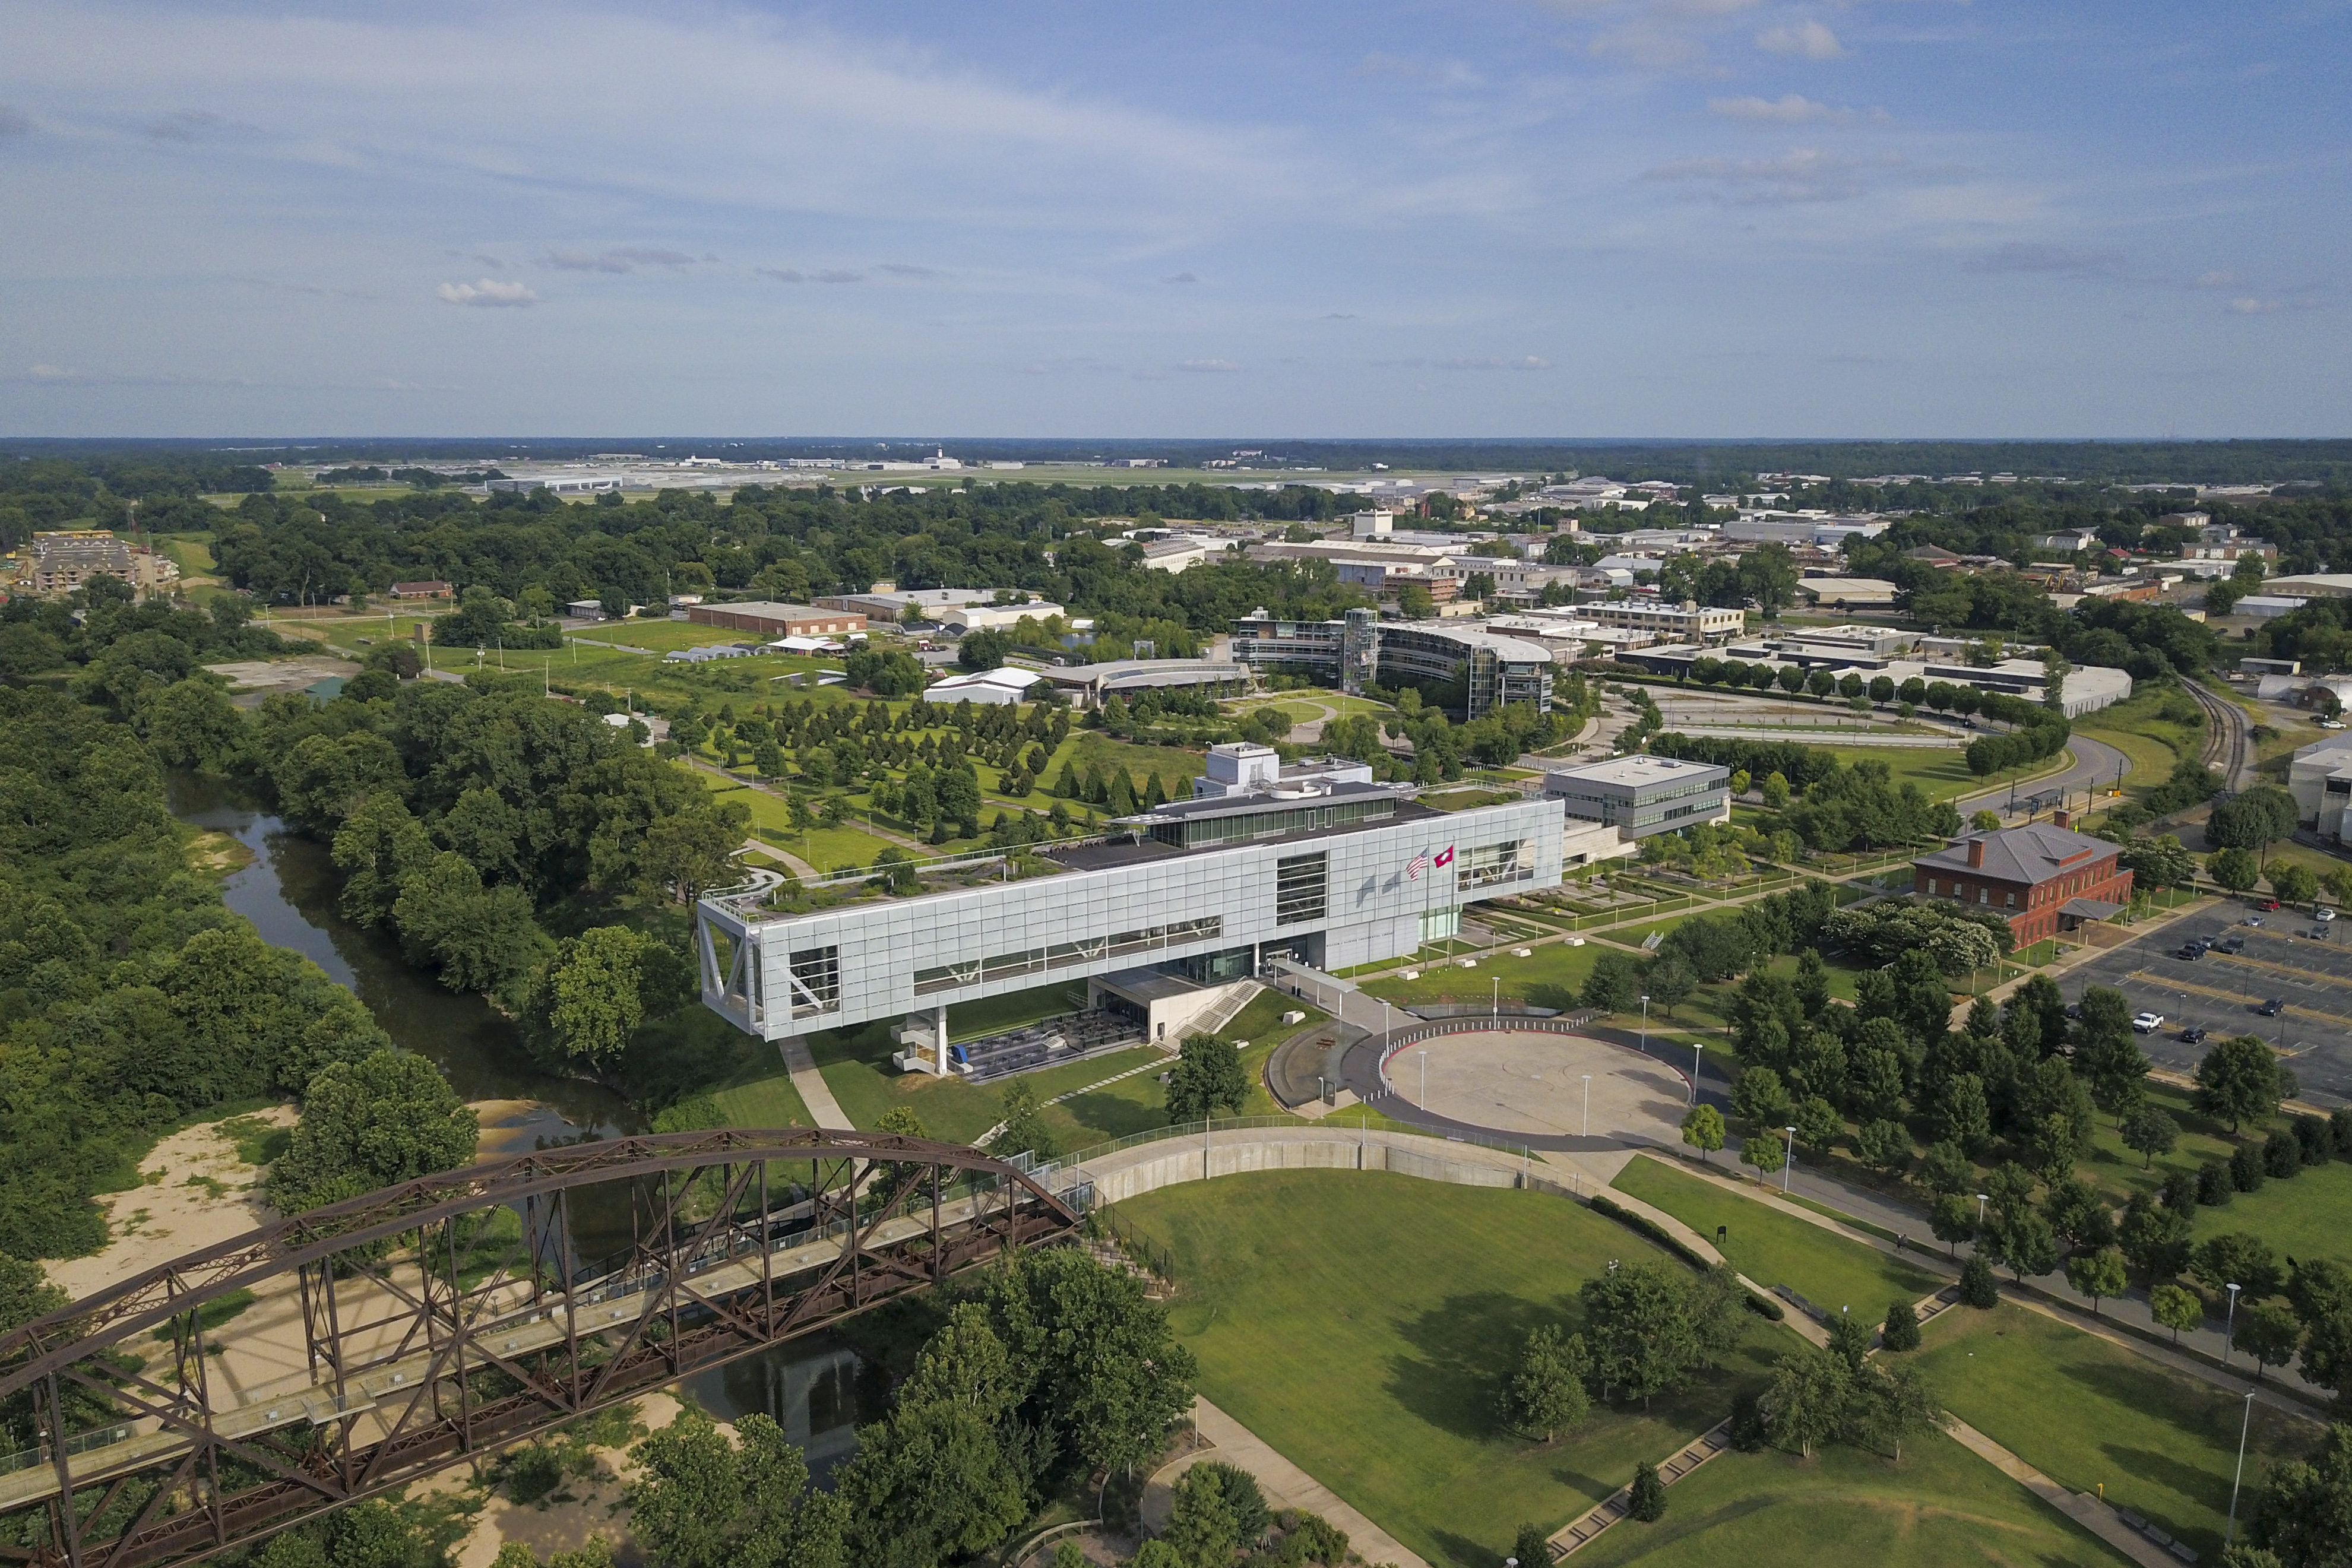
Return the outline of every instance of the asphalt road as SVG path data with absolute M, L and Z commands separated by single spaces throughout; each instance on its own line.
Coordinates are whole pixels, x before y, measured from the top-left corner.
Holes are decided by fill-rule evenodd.
M 2072 1002 L 2092 983 L 2121 990 L 2134 1013 L 2157 1012 L 2166 1019 L 2161 1030 L 2136 1038 L 2152 1061 L 2160 1067 L 2192 1072 L 2211 1040 L 2249 1032 L 2271 1040 L 2286 1051 L 2305 1097 L 2328 1103 L 2352 1102 L 2352 936 L 2314 921 L 2308 913 L 2285 910 L 2262 915 L 2263 926 L 2245 926 L 2246 911 L 2235 909 L 2189 918 L 2078 966 L 2060 978 L 2061 988 Z M 2174 956 L 2189 938 L 2226 934 L 2245 936 L 2245 950 L 2236 956 L 2213 952 L 2193 961 Z M 2179 1037 L 2192 1024 L 2210 1031 L 2206 1044 L 2189 1045 Z M 2254 1009 L 2273 997 L 2287 1004 L 2280 1016 L 2263 1019 Z M 2315 929 L 2327 932 L 2320 940 L 2305 935 Z
M 2129 758 L 2116 747 L 2076 734 L 2067 743 L 2075 761 L 2065 772 L 2017 786 L 2015 797 L 2021 808 L 2029 798 L 2039 800 L 2047 796 L 2047 803 L 2054 805 L 2061 795 L 2112 787 L 2118 779 L 2118 768 L 2126 779 L 2131 771 Z M 2011 796 L 2011 785 L 2004 783 L 1955 801 L 1964 819 L 1980 809 L 2004 810 Z

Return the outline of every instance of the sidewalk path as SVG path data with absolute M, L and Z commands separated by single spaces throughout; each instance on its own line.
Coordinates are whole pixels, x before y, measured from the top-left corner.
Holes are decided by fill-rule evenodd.
M 1164 1473 L 1171 1479 L 1184 1466 L 1210 1457 L 1247 1471 L 1259 1481 L 1272 1507 L 1302 1509 L 1319 1515 L 1347 1533 L 1350 1549 L 1370 1563 L 1392 1563 L 1397 1568 L 1430 1568 L 1424 1559 L 1409 1550 L 1348 1502 L 1311 1477 L 1204 1396 L 1196 1398 L 1192 1414 L 1197 1430 L 1213 1447 L 1190 1457 Z
M 778 860 L 799 876 L 804 878 L 814 878 L 822 874 L 809 862 L 772 843 L 752 836 L 745 841 L 746 846 Z
M 2034 1493 L 2053 1508 L 2068 1516 L 2111 1546 L 2148 1568 L 2179 1568 L 2179 1561 L 2155 1542 L 2125 1524 L 2113 1509 L 2092 1496 L 2072 1493 L 1990 1438 L 1948 1413 L 1945 1416 L 1946 1430 L 1962 1445 Z
M 778 1041 L 780 1054 L 794 1087 L 820 1129 L 855 1130 L 855 1124 L 843 1111 L 814 1062 L 805 1041 L 795 1038 Z
M 2293 1367 L 2270 1367 L 2261 1384 L 2252 1384 L 2234 1370 L 2245 1358 L 2232 1352 L 2231 1369 L 2217 1365 L 2227 1345 L 2223 1334 L 2209 1325 L 2181 1333 L 2176 1349 L 2168 1331 L 2154 1323 L 2144 1292 L 2101 1299 L 2097 1312 L 2057 1273 L 2037 1278 L 2030 1291 L 2004 1279 L 1999 1284 L 2005 1298 L 2174 1370 L 2241 1396 L 2252 1385 L 2263 1404 L 2304 1418 L 2317 1419 L 2313 1402 L 2327 1399 L 2326 1391 L 2306 1383 Z M 1777 1191 L 1736 1179 L 1725 1184 L 1737 1193 L 1801 1220 L 1945 1276 L 1957 1275 L 1960 1263 L 1924 1238 L 1925 1218 L 1874 1193 L 1824 1177 L 1807 1178 L 1799 1171 L 1795 1190 L 1853 1217 L 1914 1239 L 1901 1249 L 1882 1237 L 1783 1198 Z M 1696 1175 L 1700 1166 L 1648 1149 L 1647 1156 Z M 2298 1398 L 2281 1385 L 2308 1390 L 2309 1398 Z

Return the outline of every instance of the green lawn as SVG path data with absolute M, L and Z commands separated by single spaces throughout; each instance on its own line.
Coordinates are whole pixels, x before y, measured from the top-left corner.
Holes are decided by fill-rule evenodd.
M 2200 1239 L 2221 1232 L 2245 1231 L 2259 1235 L 2284 1258 L 2325 1257 L 2352 1266 L 2352 1165 L 2340 1160 L 2305 1170 L 2292 1180 L 2269 1179 L 2253 1194 L 2239 1194 L 2224 1207 L 2200 1207 L 2196 1214 L 2195 1233 Z
M 2130 1351 L 2012 1303 L 1986 1312 L 1955 1311 L 1928 1325 L 1919 1360 L 1947 1408 L 2074 1492 L 2096 1492 L 2147 1518 L 2213 1561 L 2221 1547 L 2244 1401 L 2237 1395 L 2171 1371 Z M 2254 1481 L 2274 1458 L 2299 1456 L 2320 1436 L 2317 1425 L 2257 1404 L 2248 1440 L 2246 1475 Z
M 756 1128 L 805 1127 L 815 1124 L 788 1074 L 781 1071 L 770 1076 L 715 1092 L 712 1097 L 729 1126 Z
M 1723 1454 L 1670 1490 L 1666 1517 L 1654 1525 L 1622 1521 L 1576 1555 L 1577 1568 L 1608 1568 L 1638 1561 L 1645 1568 L 2127 1568 L 2128 1561 L 1948 1437 L 1933 1433 L 1906 1443 L 1899 1468 L 1877 1453 L 1841 1445 L 1821 1448 L 1810 1461 L 1779 1450 Z
M 778 796 L 697 768 L 693 773 L 716 797 L 744 805 L 751 813 L 751 834 L 816 866 L 822 872 L 869 865 L 890 842 L 848 825 L 803 829 L 792 828 L 788 803 Z
M 1612 1185 L 1675 1217 L 1712 1241 L 1722 1226 L 1729 1232 L 1719 1245 L 1727 1259 L 1742 1273 L 1763 1287 L 1786 1284 L 1828 1312 L 1848 1306 L 1877 1322 L 1895 1300 L 1913 1302 L 1935 1290 L 1943 1281 L 1880 1252 L 1744 1197 L 1719 1182 L 1675 1170 L 1652 1158 L 1635 1157 Z
M 1419 980 L 1408 981 L 1394 977 L 1373 980 L 1361 988 L 1372 997 L 1407 1006 L 1450 997 L 1459 1000 L 1483 999 L 1493 995 L 1493 980 L 1501 978 L 1501 996 L 1549 1007 L 1568 1008 L 1590 975 L 1601 948 L 1590 941 L 1580 947 L 1554 942 L 1532 947 L 1529 958 L 1515 958 L 1507 949 L 1479 958 L 1475 968 L 1465 969 L 1448 960 L 1423 967 Z
M 1850 768 L 1868 759 L 1885 762 L 1896 787 L 1906 782 L 1916 782 L 1930 800 L 1947 799 L 1983 787 L 1983 783 L 1969 771 L 1961 750 L 1927 747 L 1851 747 L 1841 746 L 1834 748 L 1836 755 Z
M 1798 1343 L 1790 1330 L 1757 1320 L 1733 1366 L 1697 1389 L 1657 1400 L 1653 1410 L 1605 1408 L 1549 1448 L 1500 1433 L 1492 1416 L 1495 1385 L 1520 1336 L 1539 1322 L 1578 1322 L 1577 1287 L 1612 1260 L 1658 1260 L 1664 1255 L 1628 1229 L 1562 1199 L 1516 1190 L 1454 1186 L 1382 1173 L 1290 1171 L 1174 1186 L 1122 1203 L 1116 1212 L 1172 1254 L 1180 1289 L 1171 1323 L 1200 1360 L 1199 1386 L 1207 1396 L 1428 1560 L 1445 1568 L 1496 1568 L 1522 1521 L 1556 1530 L 1629 1479 L 1634 1460 L 1668 1455 L 1728 1412 L 1737 1384 L 1757 1385 L 1773 1355 Z

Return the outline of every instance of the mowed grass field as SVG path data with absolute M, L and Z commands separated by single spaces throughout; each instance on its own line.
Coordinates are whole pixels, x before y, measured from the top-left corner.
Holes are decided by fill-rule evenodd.
M 1914 1303 L 1946 1282 L 1940 1278 L 1746 1197 L 1707 1177 L 1675 1170 L 1654 1159 L 1638 1155 L 1624 1167 L 1612 1186 L 1670 1214 L 1714 1242 L 1720 1226 L 1727 1232 L 1717 1245 L 1736 1269 L 1761 1286 L 1788 1285 L 1830 1312 L 1847 1307 L 1876 1322 L 1895 1300 Z M 1732 1158 L 1727 1150 L 1713 1156 L 1718 1162 Z
M 2147 1518 L 2213 1561 L 2221 1550 L 2244 1401 L 2240 1396 L 2021 1306 L 2006 1303 L 1989 1312 L 1954 1311 L 1927 1325 L 1918 1360 L 1948 1409 L 2074 1492 L 2096 1492 Z M 2321 1436 L 2320 1426 L 2257 1403 L 2247 1436 L 2246 1478 L 2256 1484 L 2271 1461 L 2305 1454 Z
M 1756 1319 L 1732 1366 L 1686 1393 L 1657 1398 L 1651 1409 L 1599 1407 L 1585 1426 L 1548 1447 L 1500 1432 L 1493 1416 L 1496 1384 L 1524 1333 L 1539 1322 L 1579 1324 L 1578 1287 L 1611 1263 L 1668 1260 L 1634 1232 L 1569 1201 L 1531 1192 L 1451 1186 L 1383 1173 L 1287 1171 L 1166 1188 L 1121 1204 L 1116 1212 L 1172 1254 L 1179 1287 L 1171 1323 L 1199 1359 L 1201 1392 L 1435 1565 L 1497 1568 L 1522 1521 L 1555 1530 L 1627 1481 L 1637 1459 L 1663 1458 L 1723 1417 L 1740 1386 L 1759 1386 L 1773 1356 L 1800 1343 L 1789 1329 Z
M 1669 1490 L 1665 1518 L 1654 1524 L 1622 1521 L 1576 1555 L 1577 1568 L 1612 1568 L 1638 1562 L 1644 1568 L 2127 1568 L 2130 1562 L 1948 1437 L 1932 1433 L 1906 1444 L 1899 1467 L 1879 1454 L 1841 1445 L 1819 1448 L 1810 1460 L 1777 1450 L 1724 1453 Z

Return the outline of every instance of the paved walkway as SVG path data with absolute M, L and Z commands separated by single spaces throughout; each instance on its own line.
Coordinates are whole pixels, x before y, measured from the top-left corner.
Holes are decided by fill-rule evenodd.
M 791 1080 L 819 1129 L 856 1130 L 855 1124 L 843 1111 L 814 1062 L 805 1040 L 795 1039 L 779 1040 L 779 1051 Z
M 1197 1431 L 1208 1446 L 1178 1458 L 1151 1477 L 1140 1506 L 1145 1527 L 1156 1533 L 1165 1525 L 1174 1479 L 1193 1465 L 1211 1458 L 1244 1470 L 1257 1479 L 1271 1509 L 1300 1509 L 1319 1515 L 1348 1534 L 1349 1549 L 1369 1563 L 1395 1564 L 1395 1568 L 1430 1568 L 1425 1560 L 1402 1544 L 1343 1499 L 1314 1479 L 1204 1396 L 1196 1396 L 1192 1415 Z
M 2053 1508 L 2073 1519 L 2110 1545 L 2149 1568 L 2180 1568 L 2179 1561 L 2144 1535 L 2126 1525 L 2112 1508 L 2092 1496 L 2072 1493 L 1990 1437 L 1948 1413 L 1945 1417 L 1946 1430 L 1961 1444 L 2029 1490 Z
M 745 841 L 746 847 L 768 855 L 781 862 L 796 875 L 805 879 L 813 879 L 823 875 L 811 863 L 772 843 L 752 836 Z

